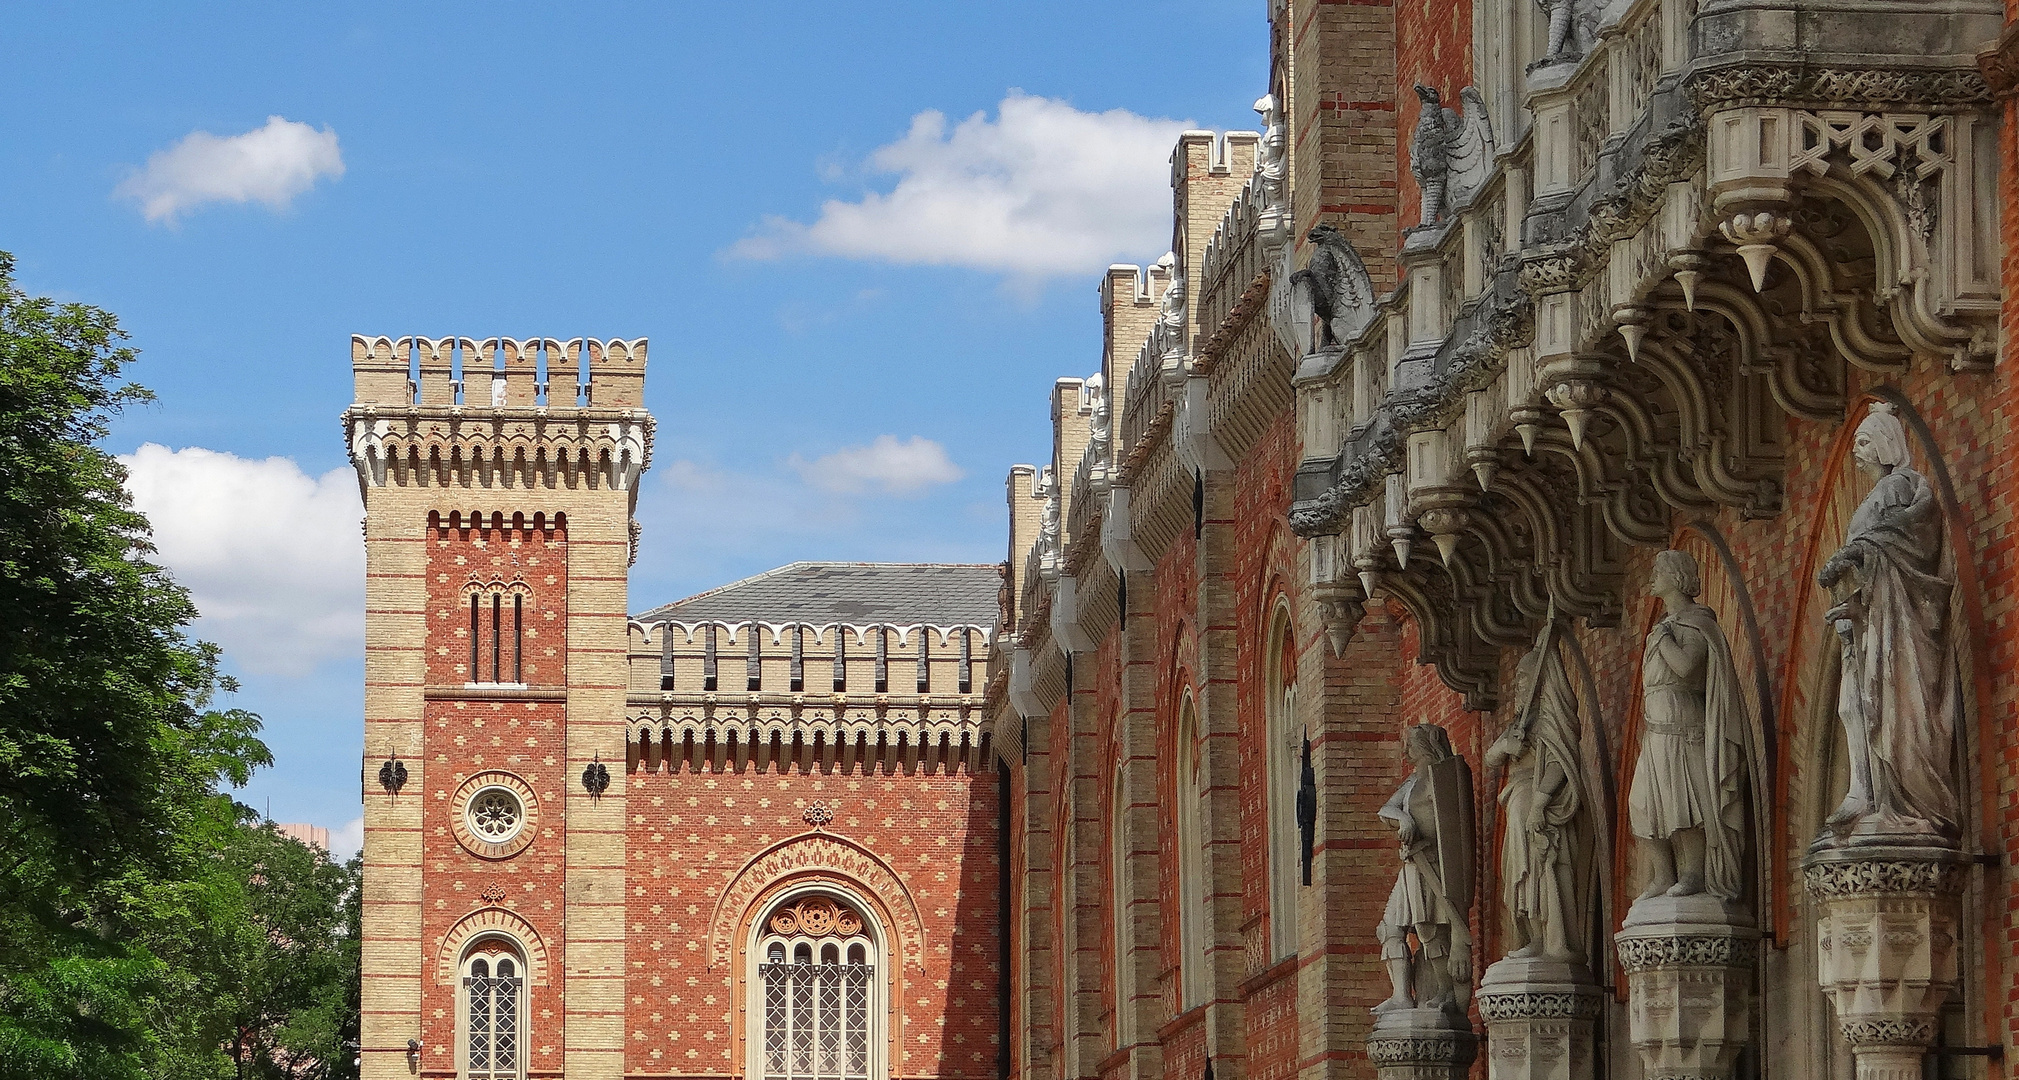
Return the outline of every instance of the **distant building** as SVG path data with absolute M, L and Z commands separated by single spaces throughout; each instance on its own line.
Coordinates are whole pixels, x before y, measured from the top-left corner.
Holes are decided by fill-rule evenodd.
M 276 823 L 272 827 L 280 834 L 327 853 L 330 851 L 330 836 L 327 827 L 304 823 Z

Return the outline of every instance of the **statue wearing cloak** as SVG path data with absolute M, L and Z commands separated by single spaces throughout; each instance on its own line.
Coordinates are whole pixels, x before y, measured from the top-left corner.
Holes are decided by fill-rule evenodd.
M 1583 962 L 1593 899 L 1588 883 L 1594 852 L 1591 824 L 1592 807 L 1582 765 L 1578 703 L 1557 648 L 1553 624 L 1546 624 L 1536 647 L 1522 661 L 1517 674 L 1517 699 L 1522 711 L 1489 750 L 1486 765 L 1507 764 L 1507 776 L 1500 798 L 1505 820 L 1501 858 L 1502 901 L 1511 922 L 1510 958 L 1544 957 L 1574 963 Z
M 1957 834 L 1958 805 L 1952 778 L 1956 711 L 1955 659 L 1946 629 L 1953 571 L 1944 561 L 1942 513 L 1928 481 L 1912 468 L 1905 431 L 1889 404 L 1875 404 L 1856 432 L 1852 455 L 1860 469 L 1877 483 L 1852 516 L 1843 545 L 1820 570 L 1818 583 L 1832 589 L 1836 604 L 1826 615 L 1839 635 L 1841 664 L 1837 710 L 1845 728 L 1851 771 L 1850 788 L 1841 806 L 1828 818 L 1825 838 L 1926 836 L 1952 842 Z
M 1631 832 L 1654 852 L 1652 878 L 1641 899 L 1663 894 L 1680 897 L 1706 892 L 1724 901 L 1740 901 L 1744 892 L 1745 814 L 1749 769 L 1749 725 L 1729 644 L 1711 609 L 1694 601 L 1701 588 L 1697 564 L 1687 553 L 1671 550 L 1657 554 L 1651 591 L 1663 599 L 1668 613 L 1648 634 L 1643 659 L 1643 736 L 1628 801 Z

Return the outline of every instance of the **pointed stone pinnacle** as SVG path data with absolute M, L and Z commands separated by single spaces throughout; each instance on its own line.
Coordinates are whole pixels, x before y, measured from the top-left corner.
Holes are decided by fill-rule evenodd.
M 1638 323 L 1621 323 L 1618 328 L 1619 333 L 1625 341 L 1630 361 L 1638 363 L 1638 349 L 1647 332 L 1646 326 Z
M 1452 557 L 1459 539 L 1457 534 L 1433 534 L 1433 539 L 1439 552 L 1441 561 L 1447 568 L 1451 565 Z
M 1588 411 L 1583 409 L 1563 409 L 1561 414 L 1567 426 L 1574 449 L 1581 450 L 1588 419 Z
M 1378 575 L 1373 570 L 1362 570 L 1357 573 L 1367 598 L 1372 599 L 1377 596 Z
M 1399 567 L 1406 570 L 1409 562 L 1413 542 L 1407 537 L 1397 537 L 1392 540 L 1392 545 Z
M 1776 250 L 1775 244 L 1742 244 L 1737 249 L 1749 269 L 1751 280 L 1756 293 L 1763 291 L 1765 277 L 1769 262 Z
M 1518 424 L 1517 430 L 1523 445 L 1525 455 L 1532 459 L 1536 439 L 1539 433 L 1539 426 L 1534 424 Z
M 1490 490 L 1492 482 L 1497 472 L 1497 463 L 1490 461 L 1479 461 L 1472 465 L 1473 472 L 1482 491 Z
M 1695 308 L 1696 290 L 1702 276 L 1700 271 L 1694 270 L 1678 270 L 1673 276 L 1682 290 L 1685 300 L 1686 308 L 1693 312 Z

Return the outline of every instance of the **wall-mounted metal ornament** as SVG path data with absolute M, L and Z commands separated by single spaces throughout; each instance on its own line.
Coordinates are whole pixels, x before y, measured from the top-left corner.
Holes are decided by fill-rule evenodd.
M 379 782 L 388 794 L 397 796 L 408 780 L 408 773 L 405 765 L 397 757 L 396 752 L 382 765 L 378 775 Z
M 582 777 L 583 788 L 594 798 L 599 798 L 608 790 L 611 781 L 608 769 L 600 761 L 599 753 L 589 766 L 585 767 Z

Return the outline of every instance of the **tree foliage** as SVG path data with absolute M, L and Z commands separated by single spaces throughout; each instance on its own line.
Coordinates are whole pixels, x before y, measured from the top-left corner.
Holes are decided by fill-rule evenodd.
M 120 378 L 135 356 L 110 312 L 26 295 L 12 283 L 12 257 L 0 251 L 0 1077 L 76 1078 L 339 1076 L 351 1065 L 342 1041 L 355 1038 L 356 871 L 261 827 L 220 789 L 241 786 L 272 757 L 258 737 L 260 718 L 244 710 L 212 708 L 216 693 L 234 688 L 220 673 L 218 650 L 187 635 L 196 611 L 186 590 L 153 562 L 148 522 L 130 504 L 120 463 L 97 445 L 118 409 L 150 395 Z

